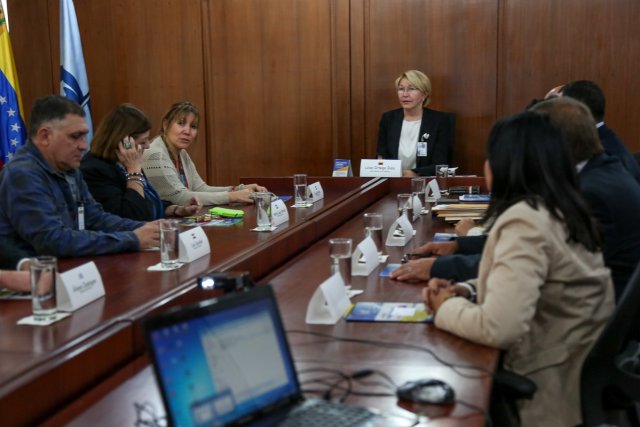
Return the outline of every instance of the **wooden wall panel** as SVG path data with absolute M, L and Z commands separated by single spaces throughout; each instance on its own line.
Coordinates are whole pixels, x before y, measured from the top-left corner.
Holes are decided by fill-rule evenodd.
M 636 76 L 640 67 L 640 3 L 636 0 L 567 0 L 561 1 L 549 0 L 527 1 L 507 0 L 502 2 L 502 26 L 500 57 L 500 114 L 508 114 L 521 110 L 533 98 L 542 97 L 551 88 L 569 81 L 579 79 L 593 80 L 602 87 L 607 98 L 606 122 L 621 136 L 631 151 L 640 151 L 640 111 L 637 107 L 637 101 L 640 96 L 640 81 Z
M 481 174 L 484 157 L 484 146 L 488 132 L 495 119 L 496 106 L 497 0 L 456 1 L 444 0 L 365 0 L 366 93 L 365 91 L 367 148 L 370 156 L 375 156 L 379 119 L 384 111 L 400 107 L 393 82 L 401 72 L 408 69 L 419 69 L 430 77 L 433 89 L 431 108 L 456 113 L 456 135 L 454 151 L 454 164 L 460 167 L 459 172 Z
M 333 147 L 333 123 L 331 2 L 326 0 L 272 0 L 268 2 L 257 0 L 216 0 L 210 2 L 211 48 L 207 53 L 211 58 L 211 68 L 207 120 L 213 128 L 209 145 L 212 150 L 210 160 L 214 165 L 214 182 L 226 182 L 240 175 L 288 175 L 299 172 L 315 175 L 329 175 L 331 170 Z
M 202 37 L 201 0 L 118 0 L 112 1 L 74 0 L 90 87 L 92 114 L 94 126 L 116 105 L 123 102 L 131 102 L 147 113 L 154 126 L 152 134 L 157 133 L 161 116 L 173 102 L 189 99 L 204 112 L 204 87 Z M 17 45 L 21 50 L 16 55 L 26 105 L 30 108 L 36 98 L 45 94 L 59 92 L 59 4 L 58 0 L 14 1 L 9 5 L 15 18 Z M 206 144 L 202 143 L 189 148 L 202 176 L 207 175 Z M 206 135 L 206 121 L 202 121 L 201 136 Z M 35 61 L 38 67 L 30 66 Z M 25 23 L 30 30 L 25 31 Z
M 158 132 L 161 117 L 171 104 L 178 101 L 189 100 L 205 112 L 202 39 L 201 0 L 123 0 L 113 1 L 75 0 L 76 10 L 81 27 L 83 44 L 92 94 L 92 105 L 96 122 L 118 103 L 131 102 L 145 111 L 154 125 L 152 135 Z M 206 143 L 196 143 L 189 150 L 203 176 L 207 176 Z M 204 120 L 199 131 L 201 140 L 206 135 L 207 124 Z
M 54 63 L 51 55 L 52 49 L 52 39 L 50 34 L 49 15 L 49 0 L 34 0 L 30 1 L 8 0 L 7 8 L 10 24 L 10 35 L 22 97 L 23 107 L 25 116 L 24 120 L 28 123 L 33 102 L 38 97 L 58 91 L 59 87 L 58 79 L 53 79 L 54 67 L 59 67 L 58 63 Z
M 189 99 L 201 109 L 203 120 L 199 140 L 190 150 L 203 177 L 213 184 L 232 184 L 242 175 L 287 175 L 298 172 L 327 176 L 334 158 L 351 157 L 356 173 L 360 158 L 375 156 L 379 115 L 398 105 L 392 82 L 401 71 L 411 68 L 423 69 L 432 79 L 434 88 L 432 107 L 457 113 L 455 160 L 462 172 L 480 174 L 487 134 L 496 117 L 522 110 L 532 97 L 540 97 L 552 86 L 577 78 L 595 79 L 604 89 L 608 99 L 607 122 L 619 133 L 632 151 L 640 151 L 640 111 L 636 106 L 640 93 L 640 82 L 633 73 L 640 68 L 640 1 L 634 0 L 535 0 L 133 0 L 75 0 L 87 65 L 95 122 L 118 102 L 133 102 L 147 112 L 157 128 L 162 112 L 174 101 Z M 37 97 L 58 90 L 58 0 L 9 0 L 11 34 L 26 110 Z

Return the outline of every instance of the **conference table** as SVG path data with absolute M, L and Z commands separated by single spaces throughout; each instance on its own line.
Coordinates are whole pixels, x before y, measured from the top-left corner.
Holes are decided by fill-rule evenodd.
M 30 313 L 30 301 L 0 301 L 0 403 L 5 410 L 3 425 L 135 425 L 137 404 L 150 405 L 161 415 L 164 411 L 145 352 L 141 329 L 141 319 L 173 306 L 186 304 L 221 295 L 198 288 L 196 278 L 214 271 L 245 270 L 260 284 L 269 283 L 274 287 L 301 379 L 312 379 L 319 369 L 357 370 L 372 369 L 379 377 L 388 375 L 394 383 L 426 377 L 443 379 L 455 388 L 459 402 L 446 408 L 433 405 L 414 407 L 401 404 L 393 397 L 349 396 L 346 401 L 377 408 L 407 418 L 421 413 L 420 422 L 435 425 L 482 425 L 491 385 L 491 373 L 495 367 L 497 352 L 437 330 L 432 325 L 410 324 L 349 323 L 342 320 L 332 326 L 304 324 L 306 306 L 315 288 L 329 276 L 327 238 L 339 236 L 351 237 L 358 243 L 363 237 L 362 212 L 383 212 L 386 231 L 396 216 L 395 194 L 410 190 L 409 179 L 310 177 L 309 182 L 320 181 L 325 197 L 306 209 L 294 209 L 288 200 L 289 221 L 270 233 L 255 233 L 255 210 L 253 206 L 233 206 L 245 212 L 244 221 L 232 227 L 204 227 L 211 246 L 211 254 L 170 272 L 148 272 L 147 267 L 160 261 L 158 252 L 141 252 L 61 260 L 58 268 L 63 271 L 90 261 L 96 262 L 104 283 L 106 296 L 77 310 L 68 318 L 47 327 L 16 326 L 16 321 Z M 365 291 L 353 301 L 419 301 L 420 286 L 378 278 L 377 270 L 368 277 L 353 277 L 352 286 Z M 437 230 L 452 230 L 427 214 L 414 223 L 417 233 L 409 245 L 423 244 Z M 242 182 L 259 182 L 278 195 L 291 195 L 292 177 L 245 177 Z M 390 262 L 398 262 L 406 248 L 387 247 Z M 388 394 L 391 388 L 381 380 L 364 388 Z M 480 178 L 458 178 L 462 185 L 482 185 Z M 366 337 L 370 343 L 353 343 L 341 338 Z

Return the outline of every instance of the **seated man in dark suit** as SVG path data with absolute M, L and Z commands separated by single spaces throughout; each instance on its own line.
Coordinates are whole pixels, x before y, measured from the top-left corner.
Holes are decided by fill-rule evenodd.
M 640 229 L 637 225 L 637 219 L 640 215 L 640 186 L 621 165 L 618 159 L 605 153 L 593 125 L 594 121 L 585 105 L 567 97 L 562 97 L 537 103 L 531 110 L 544 114 L 549 114 L 553 122 L 561 128 L 575 160 L 581 192 L 591 209 L 594 219 L 598 221 L 604 236 L 604 253 L 605 263 L 611 271 L 616 293 L 616 299 L 620 296 L 634 269 L 640 260 Z M 458 281 L 472 278 L 471 274 L 477 271 L 482 245 L 475 255 L 442 256 L 411 261 L 392 273 L 391 277 L 400 280 L 428 280 L 431 276 L 436 277 L 452 278 Z M 432 242 L 413 251 L 419 253 L 444 255 L 457 251 L 459 246 L 468 247 L 466 240 L 472 237 L 460 238 L 460 242 Z
M 577 80 L 569 83 L 562 88 L 562 96 L 566 96 L 583 102 L 590 110 L 596 123 L 599 137 L 605 152 L 609 155 L 619 158 L 622 164 L 636 180 L 640 183 L 640 167 L 635 159 L 611 128 L 606 126 L 604 120 L 606 99 L 600 87 L 592 81 L 584 80 Z

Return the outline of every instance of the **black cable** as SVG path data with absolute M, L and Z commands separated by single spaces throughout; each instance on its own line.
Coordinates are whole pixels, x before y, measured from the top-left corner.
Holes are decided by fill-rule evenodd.
M 287 330 L 286 333 L 292 333 L 305 334 L 327 338 L 337 341 L 350 342 L 377 346 L 385 348 L 400 348 L 410 350 L 425 352 L 433 357 L 438 362 L 448 367 L 462 377 L 473 379 L 479 379 L 488 376 L 493 376 L 493 373 L 486 369 L 478 366 L 465 364 L 456 364 L 448 362 L 438 356 L 430 349 L 418 345 L 394 342 L 370 340 L 356 338 L 342 337 L 335 336 L 319 332 L 302 330 Z M 471 375 L 461 372 L 460 369 L 468 369 L 482 372 L 482 375 Z
M 448 415 L 445 417 L 456 419 L 464 419 L 468 418 L 472 416 L 479 415 L 484 417 L 488 419 L 487 415 L 483 409 L 478 406 L 462 400 L 456 399 L 452 404 L 459 404 L 470 408 L 473 412 L 465 415 L 457 416 Z M 367 392 L 353 391 L 353 390 L 348 393 L 353 396 L 370 397 L 395 397 L 397 393 L 387 393 Z M 344 390 L 346 387 L 336 386 L 332 389 L 339 390 Z M 430 418 L 434 419 L 440 417 L 434 417 L 427 414 L 423 414 Z M 316 390 L 316 392 L 321 392 L 320 390 Z
M 372 370 L 372 375 L 376 375 L 376 374 L 388 381 L 389 385 L 395 390 L 398 386 L 389 375 L 382 371 L 378 370 Z M 367 384 L 374 384 L 379 383 L 377 384 L 383 385 L 383 383 L 374 382 L 361 380 L 360 382 L 361 382 L 366 385 Z
M 456 364 L 445 361 L 428 348 L 417 345 L 393 342 L 370 340 L 355 338 L 340 337 L 328 334 L 318 332 L 301 330 L 287 330 L 287 333 L 291 333 L 306 334 L 326 338 L 330 340 L 355 343 L 378 346 L 384 348 L 400 348 L 409 350 L 425 352 L 433 357 L 438 362 L 448 367 L 463 378 L 478 379 L 486 377 L 493 377 L 493 373 L 487 369 L 474 365 L 460 364 Z M 454 401 L 475 411 L 465 416 L 449 416 L 449 418 L 460 419 L 464 419 L 476 415 L 480 415 L 485 418 L 487 426 L 490 427 L 492 424 L 489 414 L 480 407 L 461 400 Z M 391 397 L 396 394 L 372 393 L 360 392 L 349 389 L 344 398 L 350 394 L 359 396 L 370 397 Z M 390 384 L 397 388 L 396 384 L 386 373 L 379 371 L 367 370 L 367 376 L 371 374 L 376 373 L 388 380 Z M 482 375 L 469 375 L 458 370 L 465 369 L 480 371 Z M 310 368 L 305 371 L 318 370 L 326 370 L 323 368 Z M 373 382 L 373 384 L 383 385 L 377 382 Z M 336 371 L 327 368 L 326 371 Z M 333 388 L 340 388 L 336 384 Z M 365 384 L 368 382 L 358 381 Z
M 325 372 L 334 374 L 339 376 L 343 375 L 347 375 L 341 371 L 336 369 L 320 367 L 314 367 L 310 368 L 307 368 L 296 371 L 299 373 L 297 374 L 302 374 L 316 372 Z
M 332 376 L 328 376 L 308 379 L 300 382 L 300 384 L 307 384 L 318 383 L 329 388 L 323 389 L 302 389 L 303 393 L 317 394 L 328 400 L 334 390 L 343 391 L 343 394 L 339 401 L 342 402 L 350 395 L 363 397 L 376 397 L 387 398 L 396 396 L 395 389 L 398 387 L 391 377 L 385 373 L 379 370 L 369 369 L 362 369 L 355 371 L 349 375 L 335 369 L 318 367 L 319 368 L 308 368 L 298 371 L 299 374 L 303 374 L 321 372 L 332 374 Z M 459 419 L 465 419 L 477 415 L 485 417 L 487 427 L 491 427 L 492 423 L 488 413 L 478 406 L 462 400 L 456 399 L 453 403 L 463 405 L 474 411 L 466 415 L 460 416 L 455 416 L 447 415 L 446 418 Z M 376 392 L 364 392 L 352 389 L 351 381 L 353 378 L 358 384 L 367 385 L 377 385 L 383 387 L 389 387 L 394 391 L 390 393 Z M 389 382 L 385 383 L 377 381 L 366 381 L 363 379 L 372 375 L 379 375 Z M 346 387 L 340 385 L 346 379 L 349 385 Z M 338 381 L 331 381 L 335 376 L 339 377 Z M 440 418 L 422 414 L 433 419 Z
M 325 400 L 331 400 L 333 390 L 337 388 L 339 384 L 345 381 L 347 382 L 347 387 L 343 390 L 346 390 L 339 400 L 339 402 L 343 402 L 351 391 L 352 387 L 351 376 L 344 373 L 338 370 L 327 368 L 308 368 L 297 372 L 300 374 L 318 372 L 324 372 L 332 374 L 340 378 L 336 381 L 328 382 L 330 378 L 326 377 L 311 379 L 299 382 L 302 384 L 306 384 L 316 382 L 327 386 L 328 387 L 322 394 L 322 398 Z
M 355 371 L 350 374 L 346 374 L 341 371 L 335 369 L 318 367 L 320 368 L 309 368 L 298 371 L 299 375 L 311 373 L 328 373 L 334 375 L 307 379 L 300 381 L 300 385 L 318 383 L 329 388 L 324 390 L 314 389 L 303 389 L 303 392 L 322 394 L 325 399 L 330 399 L 333 390 L 343 390 L 344 394 L 340 399 L 342 403 L 350 394 L 361 396 L 384 397 L 395 396 L 395 392 L 396 384 L 387 374 L 381 371 L 372 369 L 362 369 Z M 352 379 L 359 384 L 367 386 L 374 386 L 387 387 L 394 391 L 393 393 L 374 393 L 353 391 L 352 384 Z M 365 381 L 365 378 L 377 374 L 384 378 L 388 383 L 377 381 Z M 346 380 L 349 385 L 341 388 L 340 383 Z M 340 380 L 330 382 L 334 376 L 338 376 Z

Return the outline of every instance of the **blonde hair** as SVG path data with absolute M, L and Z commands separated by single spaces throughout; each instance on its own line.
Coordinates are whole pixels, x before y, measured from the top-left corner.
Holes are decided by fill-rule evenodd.
M 431 97 L 432 87 L 431 82 L 428 76 L 418 70 L 410 70 L 403 72 L 395 81 L 395 85 L 397 89 L 401 80 L 404 79 L 408 80 L 410 84 L 417 88 L 425 95 L 425 99 L 423 102 L 423 107 L 425 107 L 430 103 Z

